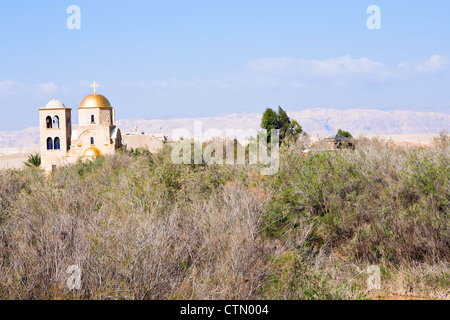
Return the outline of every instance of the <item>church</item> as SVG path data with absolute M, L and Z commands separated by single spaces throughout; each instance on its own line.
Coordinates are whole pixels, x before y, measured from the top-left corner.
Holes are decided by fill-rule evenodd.
M 115 124 L 115 113 L 113 108 L 107 98 L 102 95 L 95 93 L 98 86 L 95 82 L 90 86 L 94 88 L 94 93 L 84 98 L 78 108 L 79 124 L 74 131 L 72 128 L 71 113 L 72 109 L 68 108 L 59 100 L 52 100 L 43 108 L 39 109 L 40 133 L 41 166 L 46 172 L 50 172 L 57 167 L 75 162 L 79 159 L 92 159 L 98 156 L 114 154 L 123 145 L 121 133 Z

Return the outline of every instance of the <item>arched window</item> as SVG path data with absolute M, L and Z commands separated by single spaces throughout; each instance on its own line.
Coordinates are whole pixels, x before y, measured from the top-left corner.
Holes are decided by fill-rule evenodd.
M 52 120 L 50 116 L 49 115 L 46 119 L 46 127 L 48 128 L 52 128 Z
M 56 150 L 60 150 L 61 148 L 60 142 L 60 138 L 56 137 L 54 143 L 54 149 Z
M 49 137 L 47 140 L 47 150 L 53 150 L 53 142 L 52 138 Z
M 93 115 L 91 115 L 91 123 L 95 123 L 95 116 Z
M 93 145 L 95 144 L 94 138 L 92 136 L 90 139 L 90 144 Z
M 58 116 L 54 116 L 53 121 L 53 128 L 59 128 L 59 118 Z

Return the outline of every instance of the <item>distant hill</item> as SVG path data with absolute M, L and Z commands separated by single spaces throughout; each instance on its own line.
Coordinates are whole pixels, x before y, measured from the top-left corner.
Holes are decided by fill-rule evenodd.
M 290 117 L 297 119 L 307 132 L 313 135 L 319 134 L 321 136 L 331 135 L 336 133 L 340 128 L 350 132 L 355 135 L 380 135 L 403 134 L 431 134 L 438 133 L 444 129 L 450 132 L 450 114 L 446 114 L 433 112 L 397 111 L 364 110 L 360 109 L 341 110 L 328 109 L 310 109 L 299 112 L 294 112 L 288 113 Z
M 39 145 L 39 127 L 31 127 L 22 130 L 12 131 L 0 131 L 0 148 L 19 148 L 37 146 Z
M 434 134 L 444 130 L 450 131 L 450 114 L 446 114 L 433 112 L 429 113 L 410 111 L 388 111 L 353 109 L 347 110 L 325 109 L 308 109 L 297 112 L 287 112 L 290 117 L 297 120 L 302 126 L 304 130 L 312 136 L 328 136 L 336 134 L 339 129 L 343 129 L 357 135 L 425 134 Z M 133 131 L 136 126 L 139 132 L 162 133 L 170 136 L 175 129 L 185 128 L 193 133 L 194 121 L 202 121 L 204 131 L 215 128 L 220 130 L 231 129 L 252 129 L 259 130 L 262 114 L 235 113 L 227 115 L 201 118 L 190 118 L 167 120 L 119 120 L 118 124 L 122 131 Z
M 399 111 L 385 111 L 356 109 L 342 110 L 317 108 L 288 113 L 290 117 L 296 119 L 311 136 L 327 136 L 335 134 L 338 129 L 348 130 L 354 135 L 425 134 L 438 133 L 444 129 L 450 132 L 450 114 L 431 112 Z M 118 120 L 117 125 L 124 132 L 133 132 L 136 126 L 138 131 L 154 134 L 162 133 L 171 137 L 174 130 L 183 128 L 193 133 L 194 121 L 202 121 L 204 131 L 215 128 L 220 130 L 231 129 L 251 129 L 258 130 L 262 114 L 235 113 L 221 116 L 198 118 L 185 118 L 166 120 Z M 0 148 L 23 147 L 35 146 L 39 144 L 39 133 L 38 126 L 16 131 L 0 131 Z

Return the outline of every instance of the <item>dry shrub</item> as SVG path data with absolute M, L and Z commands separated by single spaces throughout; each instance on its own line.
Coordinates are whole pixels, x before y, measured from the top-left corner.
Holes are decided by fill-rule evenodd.
M 449 202 L 450 197 L 448 136 L 443 135 L 434 147 L 399 147 L 374 139 L 360 139 L 355 151 L 323 152 L 307 155 L 301 152 L 308 142 L 306 137 L 294 146 L 281 148 L 280 172 L 272 177 L 260 176 L 258 166 L 240 165 L 176 165 L 171 162 L 171 147 L 167 146 L 157 154 L 136 150 L 60 168 L 48 178 L 33 167 L 22 171 L 0 170 L 0 298 L 7 299 L 342 299 L 365 298 L 365 276 L 357 270 L 371 264 L 381 264 L 385 270 L 401 270 L 402 277 L 411 276 L 410 284 L 421 289 L 425 283 L 434 288 L 448 282 L 448 263 L 450 259 Z M 82 273 L 82 288 L 71 292 L 66 286 L 68 266 L 79 265 Z M 412 266 L 422 264 L 422 277 Z
M 0 274 L 2 279 L 0 292 L 1 298 L 42 299 L 75 298 L 92 299 L 161 299 L 175 298 L 222 299 L 242 299 L 255 298 L 267 274 L 266 260 L 274 248 L 261 237 L 262 218 L 270 193 L 259 188 L 249 188 L 238 180 L 216 188 L 208 197 L 195 195 L 179 185 L 161 184 L 161 178 L 151 173 L 155 169 L 146 158 L 134 160 L 126 155 L 117 155 L 92 163 L 64 167 L 48 179 L 42 178 L 33 182 L 19 192 L 11 215 L 1 226 L 1 256 Z M 67 279 L 66 268 L 72 265 L 78 265 L 82 271 L 82 289 L 71 294 L 65 284 Z M 199 188 L 196 174 L 186 176 L 186 183 L 194 190 Z M 197 174 L 204 178 L 204 173 L 201 169 Z M 183 171 L 185 168 L 170 168 Z

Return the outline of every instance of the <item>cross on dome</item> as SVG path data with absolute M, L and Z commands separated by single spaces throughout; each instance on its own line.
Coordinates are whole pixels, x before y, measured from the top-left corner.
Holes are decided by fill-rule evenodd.
M 94 94 L 96 94 L 96 88 L 99 87 L 99 83 L 98 85 L 94 80 L 94 83 L 91 85 L 90 86 L 94 88 Z

